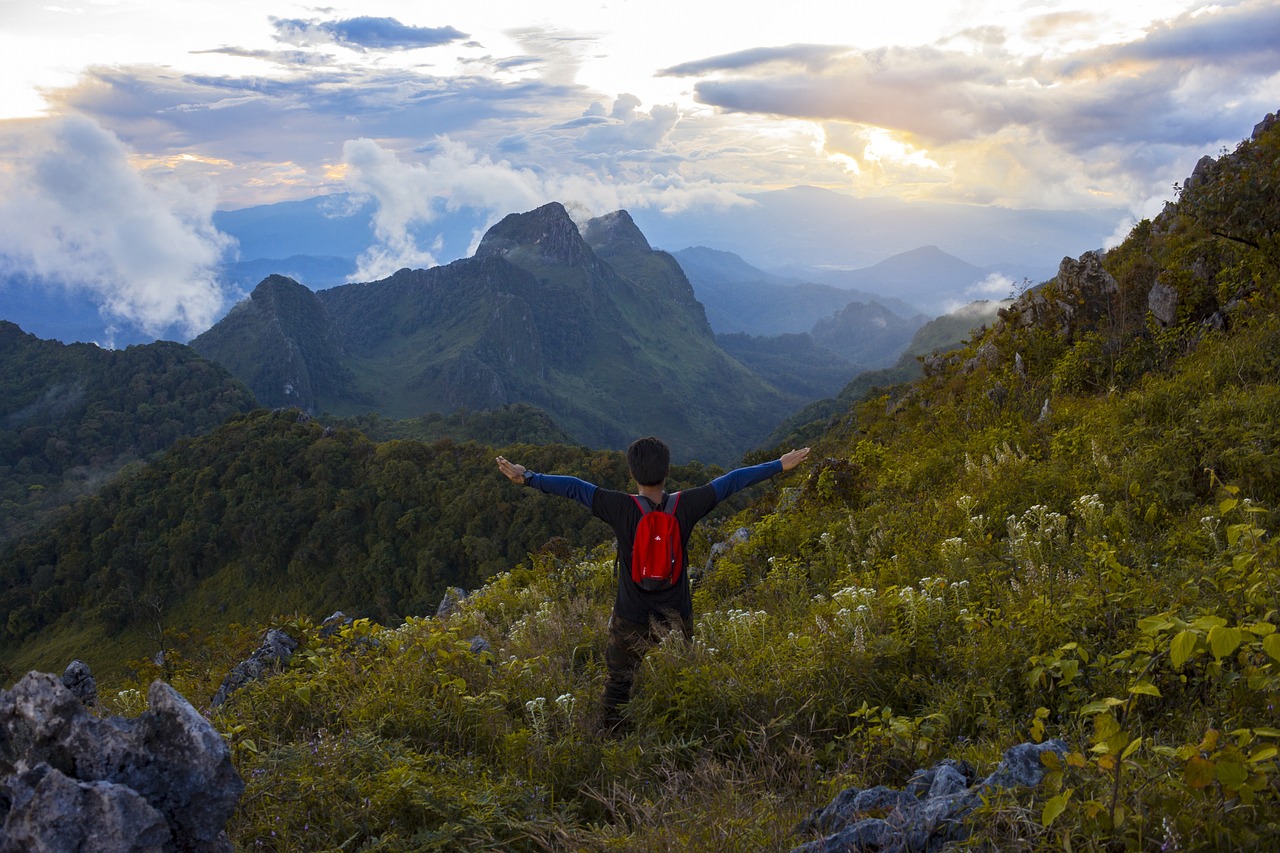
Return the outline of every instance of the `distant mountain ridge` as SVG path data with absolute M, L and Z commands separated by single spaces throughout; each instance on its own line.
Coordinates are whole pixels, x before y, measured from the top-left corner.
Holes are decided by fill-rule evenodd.
M 853 302 L 877 302 L 902 317 L 911 317 L 920 313 L 919 309 L 901 300 L 878 295 L 872 292 L 840 287 L 801 277 L 788 277 L 767 272 L 751 265 L 737 254 L 701 246 L 682 249 L 672 253 L 688 277 L 698 298 L 705 307 L 708 319 L 717 334 L 745 333 L 760 336 L 809 332 L 817 321 L 828 317 Z
M 382 281 L 344 285 L 316 292 L 280 275 L 267 278 L 218 324 L 192 341 L 192 347 L 244 380 L 266 406 L 296 405 L 308 410 L 350 416 L 373 410 L 394 418 L 460 409 L 485 410 L 523 402 L 542 409 L 579 441 L 595 447 L 621 447 L 641 433 L 666 436 L 678 458 L 725 462 L 735 459 L 804 399 L 770 386 L 721 350 L 687 278 L 672 256 L 653 250 L 625 210 L 592 220 L 580 232 L 562 205 L 554 202 L 530 212 L 508 215 L 486 233 L 473 257 L 425 270 L 402 270 Z

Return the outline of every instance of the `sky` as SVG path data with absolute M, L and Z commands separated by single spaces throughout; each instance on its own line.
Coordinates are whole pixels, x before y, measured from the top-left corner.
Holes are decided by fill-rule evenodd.
M 509 2 L 377 0 L 321 6 L 271 0 L 0 0 L 0 269 L 97 294 L 106 312 L 144 327 L 205 328 L 226 306 L 216 269 L 237 247 L 211 224 L 212 211 L 342 192 L 376 201 L 375 237 L 361 271 L 432 263 L 431 246 L 416 245 L 410 229 L 449 208 L 478 207 L 497 217 L 557 199 L 590 216 L 623 207 L 672 211 L 749 204 L 749 194 L 801 184 L 850 194 L 1050 210 L 1123 209 L 1128 223 L 1156 212 L 1201 155 L 1236 146 L 1266 114 L 1280 109 L 1280 2 L 1175 0 L 805 2 L 758 4 L 648 0 Z

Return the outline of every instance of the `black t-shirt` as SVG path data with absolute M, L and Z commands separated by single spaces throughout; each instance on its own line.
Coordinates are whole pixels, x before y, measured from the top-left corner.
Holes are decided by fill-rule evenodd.
M 688 566 L 688 544 L 694 526 L 718 504 L 715 487 L 708 485 L 682 491 L 674 513 L 680 530 L 684 568 L 676 585 L 667 590 L 645 591 L 631 580 L 631 561 L 635 532 L 642 515 L 632 494 L 597 488 L 592 499 L 591 513 L 612 526 L 618 541 L 618 576 L 614 612 L 623 618 L 640 623 L 647 623 L 651 616 L 674 613 L 684 619 L 692 619 L 692 606 Z

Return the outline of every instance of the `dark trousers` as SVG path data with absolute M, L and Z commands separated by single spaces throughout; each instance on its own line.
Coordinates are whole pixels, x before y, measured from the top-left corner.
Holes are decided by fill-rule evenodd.
M 692 639 L 692 620 L 674 613 L 651 616 L 648 623 L 638 623 L 615 614 L 610 617 L 605 658 L 608 674 L 602 702 L 606 719 L 616 719 L 619 706 L 627 702 L 631 693 L 635 675 L 646 652 L 661 641 L 663 636 L 673 631 L 680 631 L 688 641 Z

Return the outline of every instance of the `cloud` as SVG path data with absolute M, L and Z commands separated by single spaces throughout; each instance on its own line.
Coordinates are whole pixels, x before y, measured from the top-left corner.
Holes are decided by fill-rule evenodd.
M 658 71 L 658 76 L 701 76 L 712 72 L 749 69 L 776 63 L 798 65 L 810 71 L 823 71 L 836 57 L 849 53 L 849 47 L 802 44 L 795 44 L 783 47 L 758 47 L 680 64 Z
M 0 170 L 0 266 L 36 276 L 45 283 L 89 290 L 100 300 L 105 316 L 135 324 L 149 334 L 160 334 L 174 327 L 192 336 L 213 324 L 227 301 L 213 271 L 233 242 L 211 225 L 214 200 L 211 190 L 193 190 L 173 182 L 148 184 L 129 163 L 130 152 L 117 138 L 86 118 L 70 117 L 41 124 L 20 138 L 6 137 L 3 154 L 11 168 Z
M 593 175 L 542 172 L 493 158 L 449 137 L 439 137 L 431 145 L 431 156 L 423 163 L 407 162 L 372 139 L 348 140 L 342 149 L 348 190 L 372 199 L 377 203 L 373 220 L 376 242 L 359 259 L 353 282 L 383 278 L 401 268 L 434 265 L 435 259 L 414 240 L 414 226 L 432 222 L 443 212 L 466 208 L 489 212 L 489 225 L 508 213 L 533 209 L 553 200 L 562 202 L 576 218 L 582 220 L 624 207 L 650 207 L 674 213 L 696 204 L 720 208 L 746 203 L 740 196 L 706 182 L 688 182 L 675 175 L 652 176 L 637 183 L 606 182 Z
M 330 42 L 359 51 L 374 50 L 403 50 L 437 46 L 468 39 L 468 35 L 450 26 L 436 28 L 408 26 L 393 18 L 362 16 L 334 21 L 270 18 L 278 41 L 303 46 L 309 46 Z
M 892 129 L 931 146 L 953 145 L 1020 128 L 1077 156 L 1120 143 L 1205 146 L 1221 141 L 1222 126 L 1247 127 L 1273 107 L 1280 80 L 1280 5 L 1258 0 L 1187 15 L 1154 25 L 1138 40 L 1088 49 L 1055 58 L 1024 59 L 1002 48 L 996 36 L 987 35 L 987 50 L 973 51 L 944 46 L 892 47 L 876 50 L 836 50 L 826 46 L 750 51 L 682 64 L 665 72 L 703 78 L 694 87 L 699 100 L 724 110 L 853 123 Z M 1083 19 L 1059 16 L 1034 20 L 1034 28 L 1079 26 Z M 1231 100 L 1220 96 L 1223 91 L 1241 92 Z

